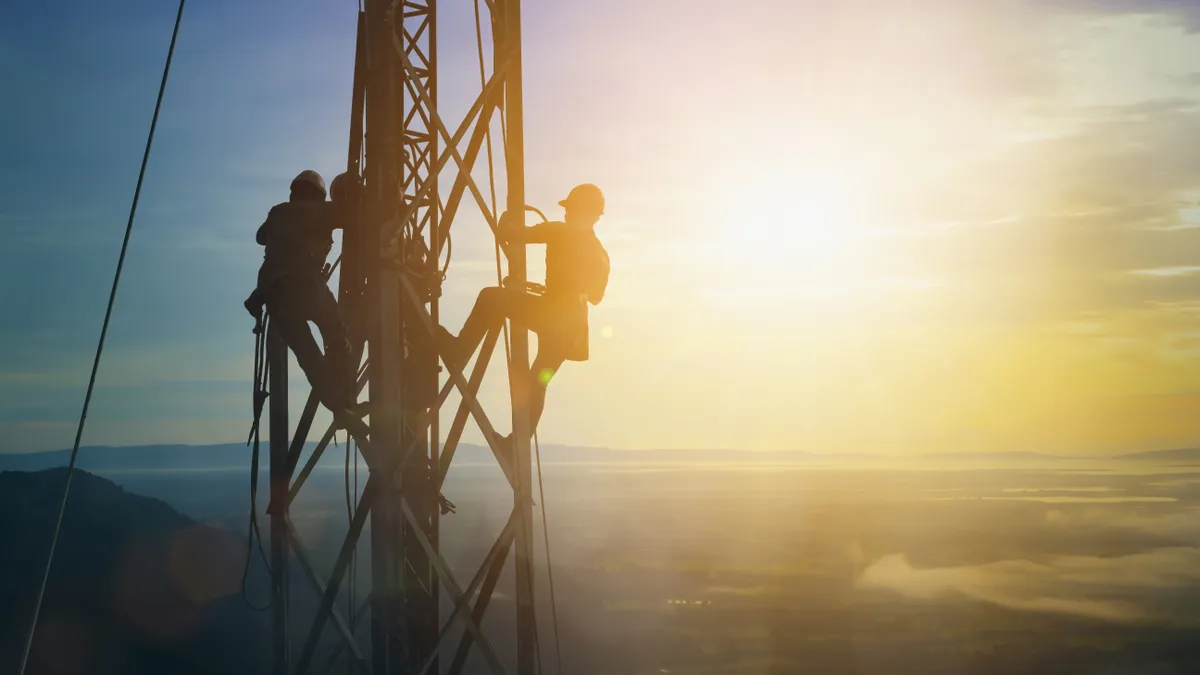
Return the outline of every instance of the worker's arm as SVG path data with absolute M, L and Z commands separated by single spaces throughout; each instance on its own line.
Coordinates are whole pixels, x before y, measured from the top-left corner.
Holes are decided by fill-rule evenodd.
M 503 241 L 508 244 L 544 244 L 559 236 L 565 227 L 565 223 L 557 222 L 545 222 L 531 226 L 525 226 L 521 219 L 512 217 L 506 212 L 501 218 L 498 227 L 498 232 Z
M 256 232 L 256 242 L 260 245 L 265 246 L 273 233 L 278 226 L 278 217 L 275 206 L 269 212 L 266 218 Z
M 344 230 L 348 227 L 353 227 L 356 214 L 356 205 L 346 202 L 332 201 L 334 202 L 328 202 L 329 206 L 328 217 L 326 223 L 330 230 Z

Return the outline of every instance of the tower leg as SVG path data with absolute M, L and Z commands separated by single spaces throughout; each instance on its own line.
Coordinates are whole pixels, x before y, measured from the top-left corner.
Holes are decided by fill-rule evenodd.
M 536 671 L 537 644 L 534 597 L 532 480 L 530 442 L 529 404 L 523 380 L 529 372 L 528 339 L 527 328 L 514 323 L 511 335 L 512 355 L 509 374 L 513 416 L 512 423 L 516 464 L 517 488 L 514 498 L 519 511 L 516 544 L 517 644 L 517 675 L 533 675 Z M 507 196 L 507 211 L 514 214 L 523 214 L 525 205 L 524 180 L 521 38 L 520 0 L 505 0 L 497 5 L 502 7 L 501 22 L 504 48 L 512 62 L 506 80 L 507 146 L 506 150 Z M 517 247 L 509 253 L 509 276 L 522 287 L 527 279 L 526 256 L 523 247 Z
M 269 536 L 271 567 L 272 654 L 271 665 L 272 675 L 288 675 L 290 668 L 287 634 L 288 560 L 288 536 L 286 520 L 286 506 L 289 488 L 288 454 L 290 445 L 288 411 L 288 378 L 289 352 L 279 329 L 272 323 L 268 329 L 267 344 L 267 356 L 269 367 L 269 453 L 270 501 L 277 506 L 270 515 Z

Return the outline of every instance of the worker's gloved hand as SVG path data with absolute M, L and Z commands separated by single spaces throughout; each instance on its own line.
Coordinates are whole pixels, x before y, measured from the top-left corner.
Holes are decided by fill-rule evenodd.
M 243 303 L 245 308 L 251 316 L 257 320 L 260 319 L 262 306 L 262 300 L 259 291 L 255 290 Z
M 498 221 L 498 232 L 503 239 L 508 239 L 516 231 L 524 226 L 523 218 L 523 214 L 515 214 L 505 211 L 501 215 Z
M 525 228 L 523 214 L 512 214 L 506 211 L 502 213 L 498 221 L 496 235 L 499 242 L 506 255 L 511 253 L 511 247 L 518 244 L 521 240 L 521 231 Z

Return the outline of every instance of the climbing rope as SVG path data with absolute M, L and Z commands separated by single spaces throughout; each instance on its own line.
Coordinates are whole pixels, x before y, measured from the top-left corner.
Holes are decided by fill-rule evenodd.
M 539 496 L 543 526 L 543 535 L 547 565 L 548 583 L 551 603 L 552 621 L 554 629 L 557 671 L 561 675 L 562 671 L 562 665 L 560 635 L 554 584 L 553 577 L 553 569 L 548 532 L 548 527 L 540 457 L 540 449 L 536 430 L 533 437 L 538 476 Z
M 538 474 L 539 504 L 541 510 L 554 635 L 557 672 L 562 675 L 562 663 L 559 624 L 558 619 L 547 523 L 546 504 L 541 470 L 540 451 L 536 429 L 533 437 Z M 494 161 L 491 128 L 490 123 L 485 135 L 490 200 L 492 213 L 499 215 L 496 198 Z M 486 87 L 486 82 L 479 0 L 473 1 L 477 46 L 478 62 L 481 88 Z M 508 321 L 502 323 L 506 363 L 510 378 L 512 377 L 512 357 Z M 498 285 L 503 285 L 503 274 L 500 251 L 500 244 L 498 236 L 494 240 L 495 265 Z M 508 150 L 508 141 L 503 106 L 498 106 L 501 117 L 502 145 L 506 157 Z M 543 671 L 541 650 L 536 621 L 533 626 L 539 673 Z M 543 214 L 534 207 L 525 207 L 534 211 L 542 217 L 543 221 L 547 220 Z M 447 255 L 447 267 L 450 261 Z
M 357 443 L 348 432 L 346 436 L 344 480 L 346 509 L 348 520 L 348 525 L 352 526 L 354 516 L 357 510 L 358 488 L 358 454 Z M 358 625 L 357 602 L 357 544 L 351 552 L 349 567 L 346 573 L 347 581 L 347 613 L 351 635 L 355 634 Z M 355 662 L 353 653 L 347 653 L 347 664 L 348 672 L 353 672 Z M 351 483 L 351 458 L 353 454 L 353 487 Z M 334 439 L 335 448 L 337 443 L 337 436 L 335 432 Z
M 266 338 L 269 318 L 265 312 L 257 318 L 254 331 L 256 338 L 254 364 L 253 419 L 248 444 L 252 444 L 249 502 L 249 517 L 246 554 L 241 583 L 241 594 L 244 602 L 251 610 L 259 612 L 265 611 L 271 607 L 271 600 L 261 606 L 256 605 L 249 599 L 248 582 L 249 574 L 255 543 L 264 565 L 270 573 L 271 567 L 262 544 L 262 539 L 257 520 L 257 504 L 258 476 L 260 465 L 260 424 L 263 405 L 270 394 L 266 390 L 269 373 L 269 361 L 266 355 Z
M 43 602 L 70 491 L 71 483 L 76 464 L 81 439 L 101 357 L 130 237 L 154 135 L 186 0 L 180 1 L 153 115 L 119 257 L 86 392 L 68 465 L 66 480 L 43 577 L 37 594 L 30 626 L 17 675 L 25 675 L 40 612 Z

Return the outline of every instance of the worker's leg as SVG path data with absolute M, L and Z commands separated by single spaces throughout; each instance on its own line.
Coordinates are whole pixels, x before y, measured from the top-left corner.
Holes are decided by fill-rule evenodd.
M 530 435 L 535 434 L 544 409 L 548 384 L 565 360 L 553 347 L 547 349 L 539 347 L 539 351 L 527 376 L 516 381 L 519 387 L 517 395 L 525 401 L 529 413 Z M 512 457 L 513 437 L 511 433 L 505 436 L 495 431 L 495 439 L 502 453 Z
M 314 390 L 323 391 L 325 366 L 323 356 L 312 334 L 304 308 L 303 296 L 305 295 L 303 287 L 295 285 L 291 279 L 279 280 L 273 301 L 268 303 L 271 323 L 278 327 L 286 344 L 291 350 Z
M 554 350 L 539 349 L 538 355 L 535 359 L 530 371 L 528 399 L 531 433 L 535 432 L 541 417 L 545 404 L 547 387 L 553 376 L 562 365 L 565 359 L 557 355 Z
M 471 312 L 456 339 L 443 329 L 439 331 L 442 349 L 448 349 L 450 358 L 463 362 L 470 358 L 488 331 L 507 318 L 511 319 L 536 332 L 541 332 L 544 322 L 544 299 L 519 290 L 499 287 L 488 287 L 481 291 Z
M 352 363 L 352 349 L 347 335 L 347 331 L 336 298 L 322 279 L 312 279 L 310 290 L 309 318 L 317 325 L 325 345 L 325 361 L 327 383 L 335 390 L 330 394 L 343 400 L 348 405 L 358 397 L 355 388 L 356 364 Z
M 500 287 L 489 287 L 481 290 L 474 305 L 459 334 L 456 347 L 457 355 L 462 359 L 469 358 L 488 330 L 507 315 L 510 296 L 510 292 Z
M 331 352 L 348 353 L 350 349 L 347 330 L 336 299 L 331 290 L 323 283 L 313 283 L 310 292 L 311 303 L 309 312 L 310 318 L 317 326 L 321 334 L 327 350 Z
M 344 377 L 340 377 L 337 370 L 339 358 L 336 354 L 329 354 L 329 343 L 338 336 L 338 326 L 329 322 L 328 307 L 320 291 L 323 286 L 326 293 L 329 289 L 317 281 L 302 277 L 290 277 L 280 281 L 278 302 L 271 312 L 273 322 L 277 322 L 283 332 L 284 338 L 321 402 L 331 410 L 341 409 L 349 405 Z M 322 354 L 309 326 L 310 319 L 317 323 L 327 347 L 327 354 Z

